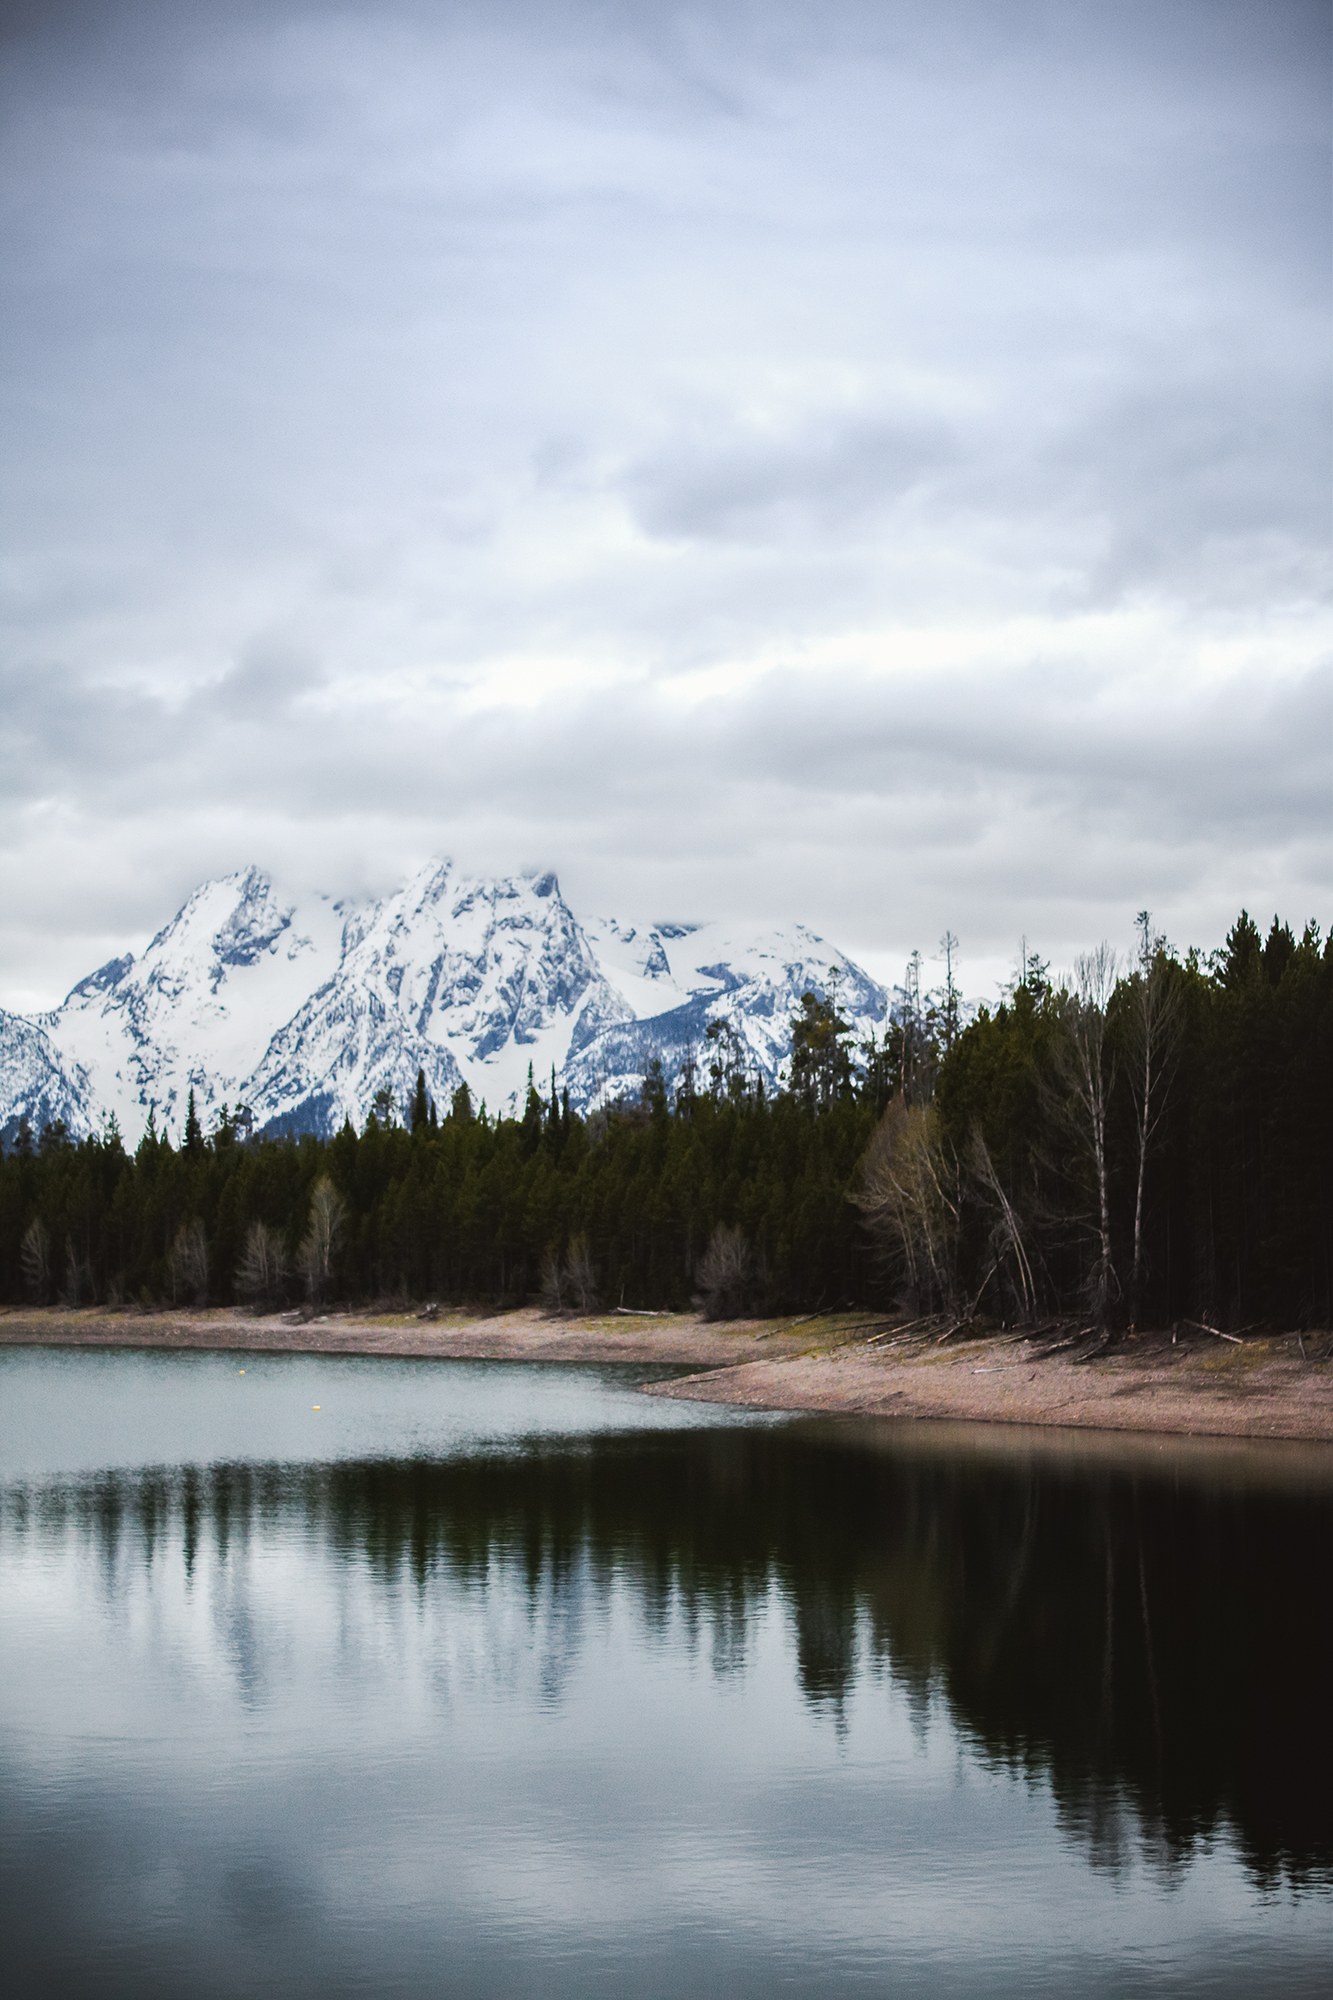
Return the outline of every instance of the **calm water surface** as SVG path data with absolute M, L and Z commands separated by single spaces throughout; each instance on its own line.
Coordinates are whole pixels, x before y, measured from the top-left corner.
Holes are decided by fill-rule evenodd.
M 1333 1991 L 1333 1482 L 1326 1452 L 1074 1446 L 1004 1434 L 771 1419 L 641 1397 L 618 1371 L 320 1358 L 10 1352 L 0 1356 L 0 1894 L 7 1992 L 172 1994 L 1247 1993 Z

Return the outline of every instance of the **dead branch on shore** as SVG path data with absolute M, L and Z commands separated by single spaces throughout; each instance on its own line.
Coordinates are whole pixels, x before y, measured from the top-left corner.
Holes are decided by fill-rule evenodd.
M 1180 1323 L 1189 1326 L 1225 1341 L 1235 1344 L 1244 1344 L 1240 1335 L 1227 1333 L 1208 1324 L 1187 1319 Z
M 1096 1329 L 1092 1326 L 1084 1326 L 1065 1333 L 1065 1337 L 1052 1342 L 1036 1351 L 1035 1358 L 1044 1359 L 1071 1348 Z M 1061 1332 L 1068 1326 L 1068 1322 L 1057 1322 L 1034 1332 L 1031 1337 L 1034 1341 L 1047 1331 Z
M 935 1345 L 942 1345 L 958 1334 L 972 1327 L 976 1323 L 970 1314 L 955 1321 L 936 1337 Z
M 894 1345 L 898 1340 L 919 1329 L 929 1329 L 938 1323 L 939 1315 L 929 1315 L 904 1323 L 880 1323 L 878 1330 L 867 1337 L 865 1344 L 868 1346 L 883 1343 Z

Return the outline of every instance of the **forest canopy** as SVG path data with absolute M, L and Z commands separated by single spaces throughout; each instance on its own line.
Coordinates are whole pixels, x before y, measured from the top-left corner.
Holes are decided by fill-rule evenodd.
M 1022 1321 L 1057 1312 L 1083 1312 L 1108 1329 L 1194 1317 L 1219 1326 L 1328 1324 L 1333 1317 L 1333 946 L 1311 922 L 1300 937 L 1275 917 L 1266 939 L 1244 911 L 1217 952 L 1174 954 L 1141 913 L 1137 953 L 1122 966 L 1101 946 L 1060 982 L 1026 949 L 1004 998 L 965 1023 L 951 968 L 941 991 L 922 997 L 917 958 L 883 1040 L 854 1044 L 831 988 L 807 994 L 793 1023 L 787 1086 L 772 1095 L 739 1058 L 723 1021 L 673 1089 L 649 1050 L 639 1092 L 579 1117 L 565 1095 L 530 1084 L 522 1117 L 489 1120 L 462 1089 L 443 1111 L 420 1082 L 411 1105 L 380 1099 L 360 1132 L 348 1124 L 332 1138 L 248 1139 L 241 1106 L 205 1134 L 192 1110 L 179 1149 L 150 1126 L 132 1153 L 114 1127 L 76 1144 L 58 1126 L 21 1133 L 0 1165 L 0 1296 L 9 1303 L 255 1305 L 384 1300 L 542 1301 L 551 1309 L 684 1308 L 696 1300 L 714 1314 L 811 1311 L 851 1305 Z

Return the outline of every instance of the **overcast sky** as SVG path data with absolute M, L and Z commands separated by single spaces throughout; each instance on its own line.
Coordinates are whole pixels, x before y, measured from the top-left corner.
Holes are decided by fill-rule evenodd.
M 1333 922 L 1329 3 L 1211 0 L 645 5 L 182 0 L 6 5 L 0 88 L 0 752 L 0 1005 L 33 1009 L 166 919 L 199 881 L 254 860 L 293 883 L 378 892 L 432 853 L 490 872 L 550 865 L 573 905 L 619 916 L 801 918 L 885 978 L 952 927 L 973 994 L 1002 978 L 1022 936 L 1059 965 L 1104 935 L 1123 947 L 1144 904 L 1179 945 L 1217 943 L 1238 909 Z

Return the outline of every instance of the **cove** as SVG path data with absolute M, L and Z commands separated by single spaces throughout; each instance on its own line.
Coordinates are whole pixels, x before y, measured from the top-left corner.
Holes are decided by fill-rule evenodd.
M 329 1358 L 15 1351 L 0 1356 L 0 1877 L 8 1988 L 23 1993 L 1063 1993 L 1325 1992 L 1333 1943 L 1332 1490 L 1327 1451 L 1192 1447 L 759 1416 L 636 1395 L 644 1371 Z

